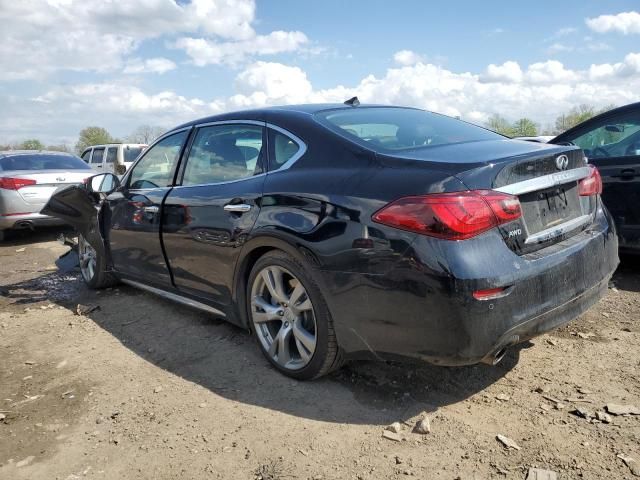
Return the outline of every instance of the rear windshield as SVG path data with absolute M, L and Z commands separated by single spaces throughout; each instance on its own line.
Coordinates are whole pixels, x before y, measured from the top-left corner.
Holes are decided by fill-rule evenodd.
M 143 149 L 143 147 L 124 147 L 123 150 L 124 158 L 124 162 L 132 162 L 139 156 Z
M 0 158 L 0 171 L 25 170 L 92 170 L 84 161 L 77 157 L 72 155 L 38 154 L 19 154 Z
M 375 150 L 404 150 L 471 141 L 504 139 L 505 137 L 477 126 L 447 116 L 415 109 L 386 107 L 369 107 L 357 108 L 352 109 L 323 112 L 317 114 L 321 122 L 333 130 L 346 136 L 359 143 L 364 143 L 369 147 Z

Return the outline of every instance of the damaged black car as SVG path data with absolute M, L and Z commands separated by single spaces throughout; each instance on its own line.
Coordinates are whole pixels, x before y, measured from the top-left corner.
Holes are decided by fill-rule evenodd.
M 346 104 L 286 106 L 223 114 L 187 123 L 168 132 L 152 144 L 121 179 L 111 174 L 94 175 L 84 186 L 70 187 L 55 194 L 42 212 L 65 220 L 78 230 L 81 274 L 90 288 L 102 288 L 120 281 L 202 310 L 251 330 L 267 360 L 282 373 L 298 379 L 313 379 L 332 371 L 350 358 L 414 358 L 441 365 L 497 364 L 507 348 L 571 321 L 601 298 L 618 263 L 618 245 L 613 221 L 600 199 L 602 185 L 598 169 L 588 164 L 581 148 L 516 141 L 462 121 L 417 109 L 360 105 L 354 99 Z

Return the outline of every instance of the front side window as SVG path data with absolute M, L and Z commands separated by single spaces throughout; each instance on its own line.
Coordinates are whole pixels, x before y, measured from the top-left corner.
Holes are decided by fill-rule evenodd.
M 110 147 L 107 149 L 106 162 L 106 163 L 111 164 L 115 163 L 116 162 L 117 152 L 117 148 L 119 147 Z
M 640 155 L 640 112 L 603 119 L 590 130 L 575 137 L 566 139 L 581 147 L 588 158 L 607 158 L 633 156 Z
M 198 130 L 187 160 L 182 185 L 193 185 L 225 182 L 238 180 L 249 177 L 262 172 L 263 127 L 255 125 L 235 124 L 226 124 L 203 127 Z
M 474 141 L 491 140 L 505 140 L 503 136 L 477 126 L 443 115 L 416 109 L 387 107 L 358 107 L 347 109 L 343 109 L 321 112 L 316 115 L 320 122 L 332 130 L 356 142 L 378 151 L 395 151 Z
M 93 150 L 92 161 L 91 159 L 91 164 L 102 164 L 103 156 L 104 152 L 104 148 L 96 148 Z
M 188 135 L 188 129 L 166 137 L 151 147 L 134 167 L 129 178 L 129 188 L 136 189 L 162 188 L 171 185 L 176 166 L 178 162 L 181 149 Z
M 270 144 L 270 170 L 276 170 L 283 166 L 286 162 L 290 160 L 300 151 L 301 147 L 298 143 L 288 136 L 275 130 L 270 129 L 269 146 Z
M 90 162 L 91 154 L 91 150 L 89 149 L 82 154 L 82 160 L 88 163 Z

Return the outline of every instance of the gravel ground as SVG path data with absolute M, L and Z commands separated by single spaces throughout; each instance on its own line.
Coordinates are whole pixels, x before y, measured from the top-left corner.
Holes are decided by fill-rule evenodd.
M 327 378 L 305 384 L 285 378 L 268 366 L 248 333 L 206 315 L 124 286 L 99 292 L 87 291 L 75 273 L 59 275 L 52 262 L 68 249 L 54 242 L 56 231 L 23 232 L 0 246 L 0 479 L 128 479 L 377 479 L 413 477 L 427 479 L 523 479 L 535 468 L 556 472 L 559 479 L 633 479 L 640 475 L 640 415 L 614 415 L 618 405 L 640 407 L 640 260 L 625 259 L 606 297 L 586 314 L 569 325 L 510 351 L 500 365 L 457 368 L 363 362 L 351 364 Z M 417 420 L 429 419 L 430 434 L 412 432 Z M 100 308 L 77 316 L 77 304 Z M 530 478 L 553 478 L 531 473 Z

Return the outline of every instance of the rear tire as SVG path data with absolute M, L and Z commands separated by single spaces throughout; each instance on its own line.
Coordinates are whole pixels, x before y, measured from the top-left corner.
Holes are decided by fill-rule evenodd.
M 120 282 L 113 274 L 106 271 L 107 266 L 106 259 L 106 254 L 102 245 L 98 248 L 94 248 L 80 233 L 78 236 L 78 254 L 81 273 L 86 285 L 92 289 L 100 289 L 115 285 Z
M 251 329 L 255 336 L 260 349 L 270 363 L 283 374 L 299 380 L 308 380 L 318 378 L 340 367 L 343 362 L 333 326 L 333 321 L 323 296 L 318 285 L 300 261 L 282 251 L 268 252 L 258 260 L 251 270 L 247 286 L 247 313 Z
M 2 242 L 6 239 L 6 235 L 5 230 L 0 230 L 0 242 Z

